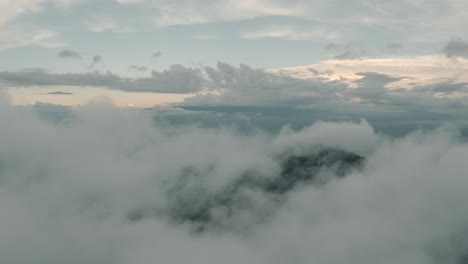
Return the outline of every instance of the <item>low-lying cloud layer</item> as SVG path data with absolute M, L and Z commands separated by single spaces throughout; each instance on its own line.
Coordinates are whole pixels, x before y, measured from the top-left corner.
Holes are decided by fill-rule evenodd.
M 467 263 L 468 195 L 466 191 L 468 145 L 454 127 L 447 126 L 431 131 L 417 131 L 403 138 L 392 138 L 379 134 L 365 121 L 336 123 L 318 122 L 298 131 L 286 126 L 275 136 L 260 132 L 245 134 L 230 128 L 203 128 L 195 126 L 155 125 L 153 120 L 155 112 L 118 109 L 105 102 L 97 102 L 74 109 L 69 118 L 53 123 L 38 117 L 30 109 L 10 106 L 6 98 L 0 95 L 0 121 L 3 125 L 0 134 L 0 204 L 2 219 L 0 223 L 0 263 L 145 263 L 150 262 L 173 263 L 360 263 L 447 263 L 460 264 Z M 291 161 L 298 176 L 316 173 L 321 182 L 300 181 L 282 194 L 280 204 L 266 189 L 248 187 L 256 185 L 242 182 L 228 204 L 208 208 L 211 222 L 219 227 L 194 230 L 194 221 L 177 221 L 170 215 L 176 210 L 199 210 L 196 203 L 230 187 L 245 175 L 253 175 L 269 182 L 284 174 L 286 157 L 300 157 Z M 363 162 L 339 177 L 336 166 L 320 163 L 315 155 L 319 149 L 333 149 L 348 153 L 328 156 L 341 161 L 347 154 Z M 152 213 L 136 219 L 131 217 L 132 212 L 148 209 Z M 217 209 L 225 207 L 236 209 L 227 214 Z

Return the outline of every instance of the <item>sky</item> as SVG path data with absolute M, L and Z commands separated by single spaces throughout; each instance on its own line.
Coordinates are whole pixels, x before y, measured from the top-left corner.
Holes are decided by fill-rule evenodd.
M 408 88 L 444 82 L 464 83 L 468 49 L 464 29 L 468 22 L 468 2 L 461 0 L 399 0 L 395 1 L 365 0 L 331 0 L 327 1 L 293 0 L 243 0 L 239 1 L 145 0 L 1 0 L 0 8 L 0 85 L 7 86 L 15 102 L 23 104 L 39 101 L 57 103 L 58 93 L 54 98 L 31 92 L 39 87 L 46 87 L 48 92 L 54 92 L 52 87 L 58 86 L 74 88 L 73 100 L 63 98 L 63 104 L 75 105 L 89 101 L 87 94 L 95 92 L 94 87 L 102 88 L 99 95 L 115 98 L 123 95 L 114 93 L 115 90 L 125 90 L 131 99 L 117 101 L 120 106 L 133 105 L 144 107 L 173 102 L 175 97 L 164 94 L 180 94 L 177 101 L 182 102 L 190 93 L 211 92 L 224 88 L 213 85 L 206 79 L 205 67 L 215 67 L 220 62 L 235 66 L 244 65 L 261 70 L 295 69 L 303 74 L 289 71 L 290 75 L 304 79 L 319 79 L 323 82 L 342 80 L 348 84 L 361 78 L 360 72 L 374 72 L 405 79 L 389 85 L 395 88 Z M 75 81 L 56 81 L 57 77 L 43 75 L 75 74 Z M 119 77 L 124 84 L 116 85 L 95 78 Z M 14 92 L 25 86 L 24 78 L 28 79 L 27 86 L 35 86 L 26 98 L 24 91 Z M 145 88 L 135 89 L 129 82 L 137 83 L 145 81 Z M 185 79 L 187 83 L 171 84 L 175 79 Z M 159 98 L 152 101 L 146 99 L 155 96 Z M 86 91 L 84 96 L 78 91 Z M 15 81 L 11 76 L 17 74 Z

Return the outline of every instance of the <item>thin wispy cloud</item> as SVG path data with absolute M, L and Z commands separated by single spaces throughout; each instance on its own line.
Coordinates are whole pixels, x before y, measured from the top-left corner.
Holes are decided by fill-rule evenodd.
M 69 92 L 55 91 L 56 92 L 50 92 L 46 94 L 48 95 L 73 95 L 73 93 Z

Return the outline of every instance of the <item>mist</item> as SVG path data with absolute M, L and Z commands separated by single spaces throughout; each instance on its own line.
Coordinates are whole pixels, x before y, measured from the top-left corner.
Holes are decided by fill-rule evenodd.
M 468 145 L 456 126 L 447 125 L 429 130 L 416 130 L 403 137 L 393 137 L 376 131 L 367 121 L 339 122 L 318 121 L 300 129 L 285 125 L 277 134 L 266 133 L 259 129 L 247 134 L 232 126 L 205 127 L 193 123 L 161 126 L 154 122 L 154 112 L 117 108 L 104 99 L 73 109 L 73 117 L 65 121 L 55 122 L 42 118 L 31 108 L 12 107 L 5 96 L 0 96 L 0 209 L 0 262 L 5 263 L 163 263 L 451 263 L 468 263 L 467 226 L 468 221 L 467 164 Z M 285 174 L 288 161 L 301 166 L 291 174 Z M 316 161 L 324 151 L 335 153 L 327 156 L 328 161 Z M 280 192 L 270 184 L 285 184 L 283 179 L 290 179 Z M 206 217 L 192 217 L 199 213 Z M 296 178 L 283 178 L 294 174 Z

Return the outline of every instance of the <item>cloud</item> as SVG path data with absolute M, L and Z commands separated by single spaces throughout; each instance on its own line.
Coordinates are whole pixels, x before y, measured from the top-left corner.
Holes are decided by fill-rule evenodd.
M 112 30 L 116 28 L 117 28 L 117 26 L 113 20 L 111 18 L 107 17 L 98 17 L 100 18 L 95 18 L 88 22 L 88 27 L 90 31 L 97 33 L 103 32 L 108 30 Z
M 291 69 L 275 70 L 256 69 L 246 65 L 234 66 L 220 61 L 215 67 L 191 68 L 180 65 L 172 65 L 169 69 L 162 71 L 151 71 L 150 76 L 123 77 L 111 72 L 98 72 L 58 74 L 36 69 L 12 72 L 0 71 L 0 82 L 7 87 L 53 86 L 99 87 L 131 92 L 177 93 L 192 95 L 177 105 L 187 107 L 203 107 L 207 106 L 256 107 L 291 109 L 315 109 L 332 113 L 344 110 L 347 114 L 366 115 L 381 106 L 387 110 L 397 107 L 403 110 L 414 111 L 438 111 L 459 113 L 468 107 L 466 83 L 463 79 L 436 78 L 424 72 L 422 76 L 429 76 L 431 81 L 420 80 L 418 75 L 403 75 L 404 71 L 398 67 L 399 72 L 394 72 L 392 67 L 399 64 L 393 60 L 389 61 L 392 66 L 387 69 L 385 60 L 377 60 L 380 66 L 372 66 L 368 60 L 352 61 L 333 60 L 328 63 L 334 67 L 332 71 L 325 64 L 304 66 L 291 74 Z
M 304 80 L 272 74 L 260 69 L 255 69 L 247 65 L 240 64 L 239 68 L 219 61 L 216 68 L 208 67 L 204 69 L 208 79 L 207 87 L 214 91 L 218 90 L 221 94 L 202 94 L 192 98 L 186 99 L 185 103 L 189 105 L 205 104 L 212 105 L 242 105 L 265 106 L 278 106 L 293 105 L 296 107 L 306 102 L 310 104 L 321 100 L 324 103 L 335 100 L 333 94 L 345 87 L 338 84 L 331 84 L 327 85 L 327 89 L 319 89 L 324 86 L 320 81 L 310 80 Z
M 318 39 L 322 40 L 324 39 L 333 38 L 334 36 L 333 34 L 322 29 L 311 28 L 307 29 L 297 29 L 293 27 L 285 26 L 279 26 L 275 25 L 275 26 L 263 29 L 257 30 L 253 30 L 247 31 L 241 34 L 242 39 L 252 40 L 257 39 L 272 38 L 292 40 L 299 41 L 303 40 Z
M 405 77 L 393 76 L 388 75 L 375 72 L 360 72 L 362 73 L 356 73 L 356 75 L 363 77 L 353 82 L 357 83 L 357 88 L 348 90 L 344 92 L 349 95 L 356 96 L 359 100 L 363 100 L 374 103 L 390 103 L 396 99 L 388 96 L 392 92 L 385 88 L 389 84 L 405 79 Z M 399 91 L 402 95 L 406 93 L 405 92 Z M 406 94 L 412 93 L 407 91 Z M 399 93 L 395 91 L 394 93 Z
M 46 94 L 48 95 L 73 95 L 73 93 L 69 92 L 55 91 L 56 92 L 50 92 Z
M 115 32 L 142 31 L 149 32 L 161 27 L 167 27 L 177 25 L 185 26 L 215 23 L 246 21 L 250 19 L 269 18 L 273 20 L 280 18 L 288 18 L 317 23 L 326 27 L 331 36 L 345 41 L 368 40 L 371 34 L 377 34 L 378 45 L 382 46 L 389 42 L 407 42 L 422 48 L 427 52 L 431 51 L 443 41 L 453 36 L 462 36 L 463 30 L 456 26 L 464 23 L 466 19 L 465 9 L 466 5 L 463 1 L 455 0 L 426 2 L 417 4 L 409 0 L 399 0 L 388 3 L 377 1 L 372 3 L 353 0 L 345 2 L 339 1 L 328 3 L 321 1 L 294 0 L 228 1 L 213 0 L 193 1 L 171 1 L 167 0 L 149 1 L 87 1 L 53 0 L 49 1 L 41 0 L 22 0 L 14 5 L 9 3 L 3 6 L 5 21 L 14 21 L 14 17 L 27 22 L 30 14 L 39 14 L 45 18 L 59 10 L 64 10 L 80 12 L 81 16 L 71 16 L 67 22 L 73 25 L 85 25 L 96 32 L 102 32 L 108 30 Z M 278 32 L 265 31 L 293 39 L 304 39 L 307 31 L 300 29 L 289 31 L 279 28 Z M 431 21 L 440 21 L 439 26 L 435 28 L 429 26 Z M 271 23 L 267 26 L 276 27 L 276 23 Z M 323 42 L 328 42 L 329 38 L 323 38 Z M 378 33 L 385 31 L 386 35 Z
M 399 51 L 403 49 L 404 48 L 403 44 L 395 42 L 390 42 L 385 45 L 385 48 L 390 51 Z
M 351 48 L 345 48 L 347 49 L 342 50 L 342 52 L 334 56 L 333 59 L 340 60 L 354 60 L 359 59 L 364 55 L 364 51 Z
M 60 40 L 57 32 L 47 29 L 28 29 L 12 27 L 0 27 L 0 49 L 14 48 L 19 47 L 33 46 L 54 47 L 54 48 L 66 46 L 66 43 Z
M 293 15 L 298 9 L 298 8 L 282 1 L 266 1 L 260 2 L 238 1 L 213 1 L 209 0 L 197 1 L 161 1 L 157 3 L 149 1 L 119 1 L 123 4 L 144 6 L 148 8 L 153 8 L 160 11 L 160 16 L 157 17 L 156 20 L 160 26 L 168 26 L 207 23 L 221 21 L 232 21 L 244 19 L 249 19 L 261 16 L 266 16 L 275 15 L 280 16 Z
M 139 66 L 133 65 L 128 67 L 130 68 L 128 69 L 138 72 L 145 72 L 149 69 L 148 68 L 144 66 Z
M 375 72 L 363 72 L 359 73 L 356 73 L 356 75 L 364 77 L 360 79 L 355 82 L 358 83 L 362 86 L 375 86 L 373 85 L 381 86 L 385 86 L 385 85 L 390 83 L 399 81 L 405 77 L 400 77 L 392 76 Z
M 16 17 L 20 15 L 37 12 L 41 10 L 41 3 L 45 1 L 41 0 L 20 0 L 16 1 L 10 0 L 5 0 L 0 3 L 0 25 L 8 22 Z
M 468 196 L 466 192 L 468 166 L 464 159 L 468 154 L 468 145 L 453 128 L 444 127 L 430 131 L 416 131 L 402 138 L 389 138 L 376 132 L 367 122 L 318 122 L 299 130 L 286 127 L 278 134 L 268 135 L 262 133 L 244 134 L 228 128 L 209 129 L 190 126 L 155 126 L 152 120 L 157 113 L 114 108 L 105 101 L 96 102 L 73 110 L 73 117 L 65 123 L 53 123 L 37 117 L 29 108 L 16 108 L 9 106 L 1 95 L 0 123 L 5 124 L 0 139 L 0 204 L 2 209 L 0 261 L 7 263 L 135 263 L 144 263 L 150 260 L 178 263 L 236 263 L 271 264 L 291 262 L 308 264 L 312 258 L 318 263 L 416 263 L 461 263 L 467 254 L 466 237 Z M 236 203 L 228 211 L 216 206 L 209 213 L 215 222 L 230 226 L 193 232 L 194 222 L 177 222 L 167 214 L 168 210 L 197 210 L 204 200 L 209 204 L 219 192 L 250 175 L 266 181 L 273 179 L 281 171 L 283 158 L 299 157 L 330 146 L 366 157 L 362 167 L 348 172 L 344 177 L 336 177 L 333 169 L 323 166 L 319 174 L 323 182 L 305 181 L 279 198 L 243 181 L 236 196 L 226 196 L 225 204 Z M 129 212 L 146 208 L 151 215 L 138 221 L 128 219 Z M 298 166 L 305 175 L 312 172 L 314 167 Z M 265 216 L 264 221 L 253 221 L 257 215 Z
M 335 43 L 328 43 L 325 45 L 325 49 L 327 50 L 331 50 L 340 49 L 340 45 L 339 45 Z
M 364 55 L 364 51 L 351 45 L 344 45 L 331 42 L 327 44 L 323 47 L 327 50 L 332 51 L 339 52 L 339 54 L 335 55 L 332 59 L 339 60 L 355 60 L 360 58 Z
M 82 58 L 80 54 L 78 52 L 68 49 L 63 49 L 56 55 L 60 58 L 65 59 L 80 59 Z
M 341 60 L 353 60 L 357 59 L 361 57 L 361 55 L 349 50 L 347 50 L 333 57 L 334 59 Z
M 370 118 L 384 127 L 389 127 L 389 122 L 401 124 L 402 131 L 419 123 L 421 119 L 425 120 L 423 126 L 432 127 L 450 120 L 455 121 L 467 110 L 468 105 L 466 87 L 465 82 L 442 79 L 429 83 L 419 82 L 410 76 L 389 73 L 357 71 L 350 78 L 332 79 L 321 66 L 311 65 L 303 68 L 307 77 L 302 79 L 292 77 L 279 71 L 266 71 L 252 68 L 246 65 L 241 65 L 237 67 L 219 62 L 216 68 L 209 67 L 205 69 L 209 81 L 207 85 L 214 91 L 218 88 L 219 92 L 198 95 L 185 99 L 183 103 L 175 104 L 190 110 L 207 111 L 212 111 L 220 113 L 249 113 L 249 115 L 272 116 L 276 115 L 293 120 L 315 120 L 321 116 L 333 120 L 358 119 L 362 117 Z M 405 112 L 406 120 L 414 120 L 412 125 L 400 123 L 398 116 Z M 353 69 L 349 65 L 344 67 L 338 64 L 342 61 L 334 60 L 332 65 L 337 65 L 337 69 Z M 399 84 L 408 82 L 417 82 L 409 89 Z M 312 67 L 318 71 L 319 75 L 308 70 Z M 262 122 L 260 118 L 252 117 L 258 122 Z
M 418 45 L 417 49 L 432 52 L 440 43 L 453 36 L 463 36 L 464 32 L 457 25 L 466 23 L 466 3 L 460 0 L 436 1 L 419 3 L 409 0 L 397 0 L 390 3 L 379 1 L 361 1 L 357 0 L 328 2 L 313 0 L 295 0 L 227 1 L 213 0 L 193 1 L 174 1 L 162 0 L 156 2 L 148 0 L 144 1 L 119 1 L 122 8 L 139 8 L 144 11 L 139 12 L 141 19 L 155 21 L 159 27 L 182 26 L 200 26 L 200 24 L 216 24 L 221 25 L 226 22 L 236 22 L 262 18 L 286 18 L 299 19 L 303 20 L 303 24 L 312 21 L 328 28 L 332 37 L 351 42 L 360 41 L 366 44 L 374 43 L 381 46 L 389 42 L 404 42 L 410 45 Z M 297 38 L 304 39 L 308 34 L 301 30 L 292 31 L 284 30 L 274 22 L 269 24 L 272 29 L 257 30 L 251 27 L 241 31 L 243 36 L 251 39 L 271 36 L 297 40 Z M 437 28 L 429 26 L 434 21 L 439 21 Z M 317 37 L 318 41 L 327 42 L 331 39 Z M 273 29 L 278 26 L 277 32 Z M 155 12 L 145 12 L 150 10 Z
M 416 86 L 422 86 L 445 82 L 462 83 L 467 82 L 468 78 L 464 73 L 468 68 L 468 60 L 462 58 L 458 59 L 456 64 L 440 55 L 432 55 L 430 56 L 409 56 L 376 58 L 362 58 L 358 60 L 325 60 L 315 64 L 286 68 L 280 70 L 285 74 L 297 78 L 305 79 L 312 78 L 313 74 L 308 69 L 313 68 L 322 73 L 313 78 L 322 78 L 329 81 L 339 81 L 353 85 L 353 81 L 362 78 L 355 73 L 364 72 L 376 72 L 393 76 L 405 76 L 409 77 L 389 85 L 390 88 L 399 89 L 401 88 L 410 89 Z
M 98 55 L 96 55 L 92 57 L 92 62 L 89 67 L 90 68 L 92 69 L 95 65 L 102 62 L 102 56 Z
M 152 55 L 153 60 L 154 59 L 160 58 L 160 57 L 164 54 L 160 51 L 156 52 Z
M 185 67 L 181 65 L 172 65 L 169 69 L 160 72 L 152 70 L 150 77 L 132 78 L 124 78 L 110 72 L 102 73 L 98 72 L 78 73 L 56 74 L 49 73 L 45 70 L 41 69 L 32 69 L 15 72 L 0 72 L 0 83 L 16 86 L 59 86 L 63 85 L 70 86 L 79 86 L 105 87 L 117 90 L 140 92 L 182 93 L 190 93 L 200 91 L 203 87 L 204 81 L 199 70 Z M 95 59 L 95 61 L 100 61 L 100 59 Z
M 468 42 L 466 42 L 460 39 L 456 39 L 448 42 L 443 49 L 443 51 L 445 54 L 447 58 L 454 58 L 452 59 L 461 58 L 468 58 Z

